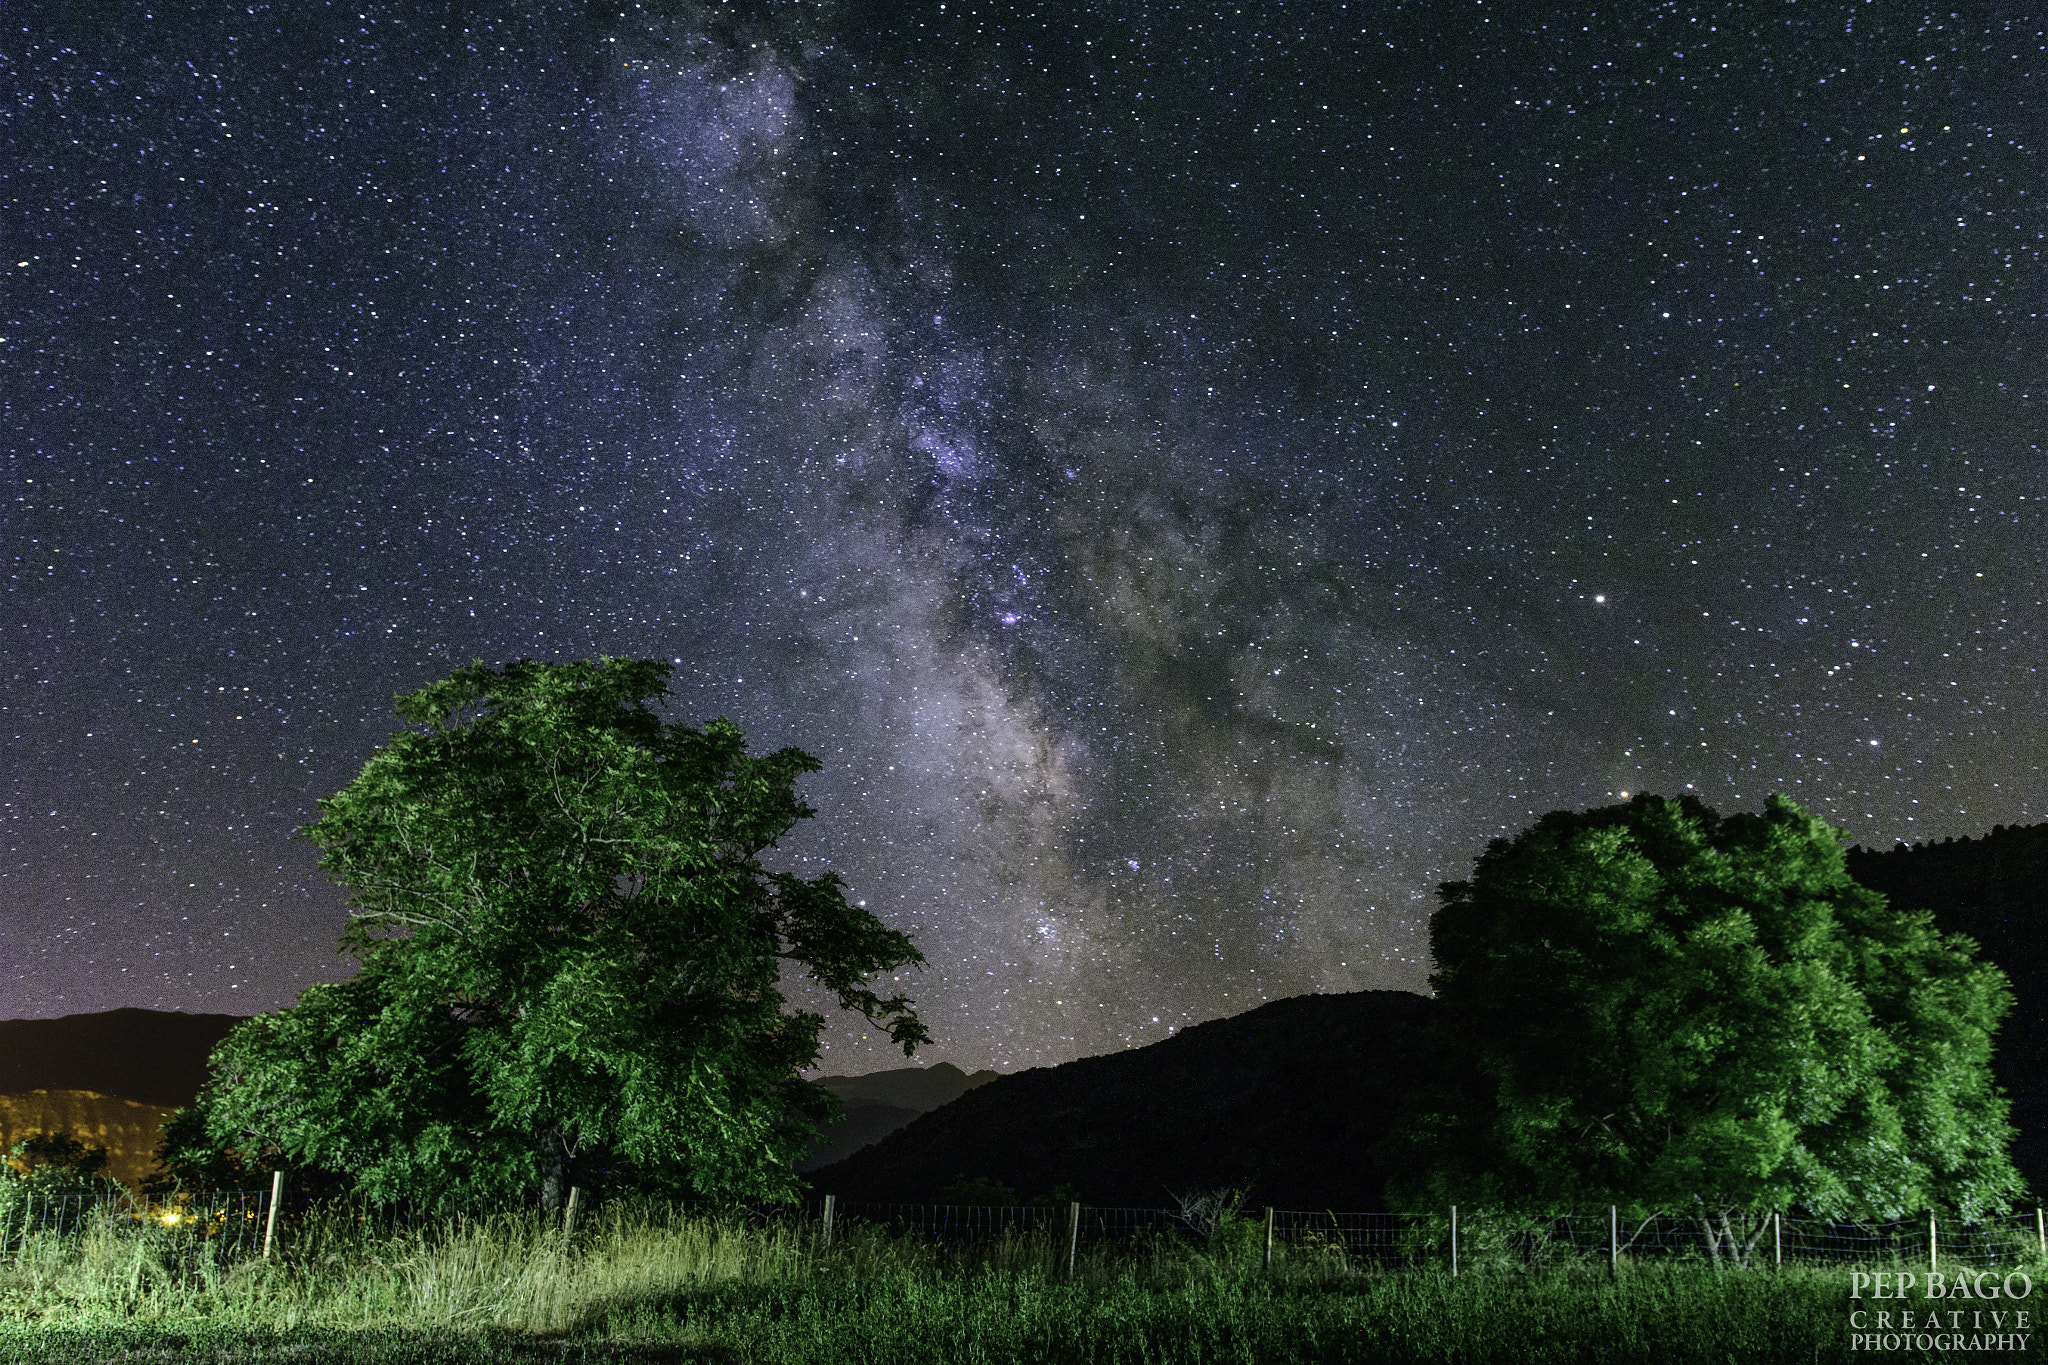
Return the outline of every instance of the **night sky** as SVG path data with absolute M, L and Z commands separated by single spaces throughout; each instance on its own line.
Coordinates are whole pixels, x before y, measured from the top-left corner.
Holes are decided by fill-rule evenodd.
M 801 789 L 818 812 L 768 860 L 808 876 L 827 870 L 931 959 L 905 982 L 938 1041 L 918 1059 L 1008 1070 L 1124 1048 L 1289 994 L 1426 986 L 1433 888 L 1547 810 L 1690 792 L 1729 815 L 1781 791 L 1874 848 L 2048 819 L 2044 461 L 2044 29 L 2025 5 L 1793 4 L 1164 4 L 690 5 L 110 4 L 10 4 L 0 36 L 0 405 L 4 786 L 0 1017 L 41 1017 L 127 1006 L 256 1014 L 354 969 L 336 950 L 344 900 L 294 834 L 400 724 L 390 702 L 471 660 L 672 659 L 671 720 L 734 719 L 759 754 L 795 744 L 826 763 Z M 822 1070 L 903 1066 L 878 1032 L 835 1024 Z

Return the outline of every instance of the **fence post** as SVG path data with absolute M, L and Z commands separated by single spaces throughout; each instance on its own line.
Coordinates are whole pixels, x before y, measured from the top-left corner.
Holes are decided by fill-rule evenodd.
M 1618 1277 L 1618 1213 L 1617 1206 L 1610 1204 L 1610 1278 Z
M 2043 1211 L 2041 1207 L 2037 1205 L 2037 1237 L 2043 1258 L 2048 1260 L 2048 1226 L 2044 1226 Z
M 1774 1266 L 1782 1268 L 1782 1228 L 1781 1213 L 1773 1210 L 1774 1258 Z
M 1068 1272 L 1069 1277 L 1074 1276 L 1082 1205 L 1077 1201 L 1070 1203 L 1070 1238 Z
M 836 1195 L 826 1194 L 824 1202 L 823 1227 L 823 1240 L 825 1247 L 829 1248 L 832 1243 Z
M 564 1223 L 565 1235 L 573 1236 L 577 1225 L 580 1208 L 580 1187 L 571 1186 L 565 1210 Z
M 283 1169 L 279 1168 L 274 1170 L 262 1257 L 267 1260 L 271 1255 L 277 1222 L 278 1208 L 283 1193 L 284 1174 Z
M 1273 1252 L 1275 1223 L 1275 1212 L 1272 1206 L 1266 1206 L 1265 1211 L 1265 1232 L 1263 1269 L 1270 1270 Z
M 1450 1255 L 1451 1273 L 1455 1278 L 1458 1274 L 1458 1221 L 1457 1206 L 1453 1205 L 1450 1208 Z
M 1929 1209 L 1929 1264 L 1930 1272 L 1938 1271 L 1938 1249 L 1936 1215 L 1934 1211 Z

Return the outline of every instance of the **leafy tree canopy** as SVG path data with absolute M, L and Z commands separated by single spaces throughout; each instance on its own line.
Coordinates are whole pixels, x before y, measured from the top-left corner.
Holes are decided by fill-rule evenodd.
M 1837 833 L 1781 795 L 1760 814 L 1722 818 L 1695 799 L 1641 795 L 1620 806 L 1550 814 L 1512 841 L 1494 839 L 1468 881 L 1443 884 L 1431 930 L 1441 1042 L 1455 1065 L 1404 1126 L 1412 1177 L 1392 1189 L 1411 1208 L 1457 1203 L 1531 1212 L 1613 1203 L 1638 1215 L 1800 1207 L 1827 1218 L 1889 1219 L 1937 1206 L 1971 1216 L 2004 1206 L 2019 1184 L 2004 1150 L 2013 1132 L 1989 1071 L 1992 1033 L 2011 1002 L 2005 977 L 1963 936 L 1938 934 L 1925 913 L 1898 911 L 1848 878 Z
M 739 730 L 722 718 L 699 730 L 659 721 L 645 703 L 665 694 L 668 664 L 608 659 L 559 665 L 522 661 L 496 673 L 478 664 L 396 702 L 412 729 L 395 735 L 301 833 L 322 850 L 321 866 L 348 889 L 354 916 L 342 943 L 363 965 L 351 980 L 307 989 L 294 1007 L 241 1025 L 216 1049 L 205 1104 L 211 1138 L 223 1147 L 277 1149 L 299 1163 L 351 1173 L 371 1197 L 501 1198 L 534 1188 L 558 1204 L 569 1183 L 629 1182 L 708 1194 L 792 1197 L 797 1161 L 837 1102 L 796 1074 L 816 1059 L 822 1016 L 785 1012 L 777 981 L 793 963 L 911 1052 L 928 1035 L 904 996 L 880 997 L 862 984 L 869 975 L 924 961 L 908 939 L 847 902 L 833 873 L 809 880 L 763 869 L 758 856 L 813 811 L 796 797 L 794 780 L 823 765 L 797 748 L 752 759 Z
M 12 1174 L 41 1184 L 62 1183 L 90 1183 L 108 1179 L 109 1154 L 105 1146 L 89 1145 L 68 1131 L 36 1133 L 17 1140 L 6 1152 L 6 1166 Z
M 224 1148 L 207 1133 L 207 1111 L 196 1105 L 175 1109 L 159 1127 L 159 1139 L 155 1154 L 156 1168 L 141 1180 L 142 1193 L 152 1195 L 186 1192 L 254 1189 L 262 1182 L 258 1172 L 258 1154 Z
M 40 1208 L 39 1219 L 51 1218 L 49 1199 L 99 1201 L 124 1195 L 126 1188 L 107 1174 L 109 1155 L 105 1147 L 88 1144 L 69 1132 L 27 1134 L 0 1153 L 0 1228 L 37 1226 L 26 1220 Z

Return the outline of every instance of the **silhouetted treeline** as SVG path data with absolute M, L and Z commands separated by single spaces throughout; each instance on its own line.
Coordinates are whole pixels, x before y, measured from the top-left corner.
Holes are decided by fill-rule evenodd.
M 1994 1059 L 1994 1073 L 2012 1101 L 2013 1123 L 2021 1131 L 2013 1149 L 2015 1163 L 2037 1195 L 2048 1195 L 2048 1096 L 2042 1092 L 2048 1077 L 2048 978 L 2041 967 L 2048 950 L 2048 823 L 2026 826 L 1995 826 L 1989 835 L 1913 845 L 1898 844 L 1883 853 L 1853 847 L 1847 854 L 1847 870 L 1858 883 L 1885 895 L 1892 905 L 1929 910 L 1942 930 L 1967 934 L 2011 977 L 2016 1006 L 1999 1031 Z

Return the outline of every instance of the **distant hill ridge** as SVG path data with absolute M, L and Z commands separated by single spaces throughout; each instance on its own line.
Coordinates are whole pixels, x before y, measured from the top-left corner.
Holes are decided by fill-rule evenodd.
M 1377 1209 L 1386 1174 L 1371 1152 L 1409 1092 L 1432 1063 L 1426 1025 L 1431 1001 L 1406 991 L 1367 991 L 1284 999 L 1237 1016 L 1197 1025 L 1147 1047 L 997 1077 L 841 1162 L 808 1173 L 817 1191 L 869 1202 L 932 1202 L 956 1179 L 997 1180 L 1025 1199 L 1048 1194 L 1062 1184 L 1094 1204 L 1157 1207 L 1177 1192 L 1248 1185 L 1253 1200 L 1287 1208 Z
M 172 1108 L 190 1105 L 208 1076 L 207 1061 L 214 1046 L 245 1017 L 225 1014 L 190 1014 L 132 1008 L 46 1019 L 0 1021 L 0 1096 L 42 1090 L 79 1090 Z
M 1000 1073 L 987 1069 L 969 1075 L 950 1063 L 943 1062 L 927 1067 L 906 1067 L 854 1076 L 826 1075 L 815 1082 L 839 1097 L 844 1104 L 882 1104 L 928 1111 L 959 1098 L 964 1093 L 997 1078 Z
M 992 1069 L 969 1074 L 944 1061 L 930 1067 L 908 1067 L 856 1076 L 823 1076 L 816 1083 L 841 1098 L 843 1118 L 797 1167 L 807 1171 L 839 1161 L 929 1112 L 998 1077 Z

